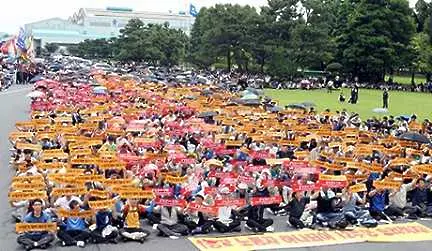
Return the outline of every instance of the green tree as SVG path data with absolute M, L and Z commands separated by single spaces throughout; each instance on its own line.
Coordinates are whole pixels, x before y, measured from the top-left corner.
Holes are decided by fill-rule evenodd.
M 131 19 L 125 27 L 125 28 L 120 31 L 121 35 L 114 41 L 116 56 L 119 60 L 128 61 L 145 61 L 157 65 L 164 65 L 171 66 L 184 61 L 186 57 L 186 51 L 188 47 L 189 39 L 182 30 L 171 29 L 167 22 L 163 25 L 153 24 L 144 25 L 142 21 L 138 19 Z
M 425 73 L 428 82 L 431 77 L 430 77 L 432 70 L 432 46 L 429 41 L 429 38 L 427 34 L 423 32 L 416 34 L 413 38 L 410 46 L 413 52 L 412 55 L 412 82 L 414 82 L 414 76 L 416 72 L 420 72 Z
M 191 51 L 191 58 L 199 64 L 207 67 L 223 58 L 226 60 L 227 69 L 230 70 L 235 62 L 240 69 L 247 70 L 251 55 L 250 50 L 252 43 L 252 28 L 259 16 L 255 8 L 248 6 L 244 6 L 227 4 L 223 5 L 218 4 L 207 9 L 203 8 L 198 15 L 192 30 Z
M 339 29 L 337 39 L 340 61 L 352 75 L 357 76 L 362 80 L 371 82 L 384 80 L 385 73 L 406 65 L 409 52 L 409 44 L 414 33 L 415 29 L 411 10 L 406 0 L 348 0 L 343 2 L 339 14 L 345 15 L 343 17 L 339 16 L 340 20 L 345 18 L 346 22 L 339 21 Z

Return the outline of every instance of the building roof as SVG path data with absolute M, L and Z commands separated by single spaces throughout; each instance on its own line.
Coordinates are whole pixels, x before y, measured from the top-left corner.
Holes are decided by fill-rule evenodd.
M 179 19 L 194 20 L 194 17 L 185 14 L 167 13 L 161 12 L 139 11 L 133 11 L 132 9 L 108 7 L 107 9 L 89 8 L 82 8 L 77 12 L 72 15 L 69 20 L 75 23 L 79 23 L 79 20 L 88 17 L 108 17 L 130 19 L 136 18 L 149 19 Z

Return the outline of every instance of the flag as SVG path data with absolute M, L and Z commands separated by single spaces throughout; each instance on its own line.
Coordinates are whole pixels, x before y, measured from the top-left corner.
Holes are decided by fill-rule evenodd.
M 198 14 L 198 12 L 196 8 L 193 4 L 190 4 L 189 10 L 189 14 L 194 17 L 196 17 Z
M 26 34 L 25 30 L 21 27 L 17 38 L 16 41 L 16 47 L 20 49 L 22 51 L 26 51 L 26 44 L 25 42 L 26 38 Z

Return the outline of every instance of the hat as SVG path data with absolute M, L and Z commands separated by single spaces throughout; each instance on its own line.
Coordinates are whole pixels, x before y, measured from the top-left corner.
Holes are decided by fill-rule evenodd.
M 248 188 L 248 185 L 247 184 L 242 182 L 243 183 L 239 183 L 237 186 L 239 190 L 240 189 L 243 190 Z
M 230 191 L 228 187 L 226 186 L 222 187 L 219 189 L 220 194 L 225 194 L 225 195 L 230 193 Z
M 203 200 L 205 198 L 204 191 L 205 190 L 202 190 L 196 194 L 195 197 L 201 197 Z

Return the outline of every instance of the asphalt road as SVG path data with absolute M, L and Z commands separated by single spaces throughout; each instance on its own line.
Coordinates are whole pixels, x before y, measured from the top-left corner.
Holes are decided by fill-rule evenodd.
M 9 147 L 8 134 L 13 130 L 15 122 L 28 119 L 29 109 L 29 100 L 25 96 L 30 90 L 28 86 L 13 87 L 6 92 L 0 92 L 0 119 L 1 123 L 0 132 L 0 162 L 1 166 L 0 185 L 0 251 L 24 250 L 16 244 L 16 235 L 14 231 L 14 224 L 11 219 L 10 213 L 10 209 L 7 198 L 7 193 L 11 178 L 13 173 L 9 166 Z M 140 250 L 183 251 L 196 250 L 189 240 L 184 238 L 173 240 L 166 238 L 156 237 L 156 233 L 148 227 L 153 233 L 144 244 L 134 243 L 120 243 L 116 245 L 88 245 L 84 250 L 94 251 L 104 250 L 109 251 L 126 250 L 130 251 L 135 250 Z M 431 249 L 432 241 L 426 242 L 396 243 L 366 243 L 316 247 L 295 249 L 295 250 L 314 251 L 332 251 L 336 249 L 345 251 L 356 250 L 368 251 L 385 250 L 399 251 L 412 250 L 418 251 Z M 284 217 L 277 217 L 275 227 L 276 231 L 290 231 L 286 225 Z M 55 245 L 50 250 L 76 250 L 79 248 L 73 247 L 60 247 Z M 426 221 L 422 223 L 432 228 L 432 221 Z

